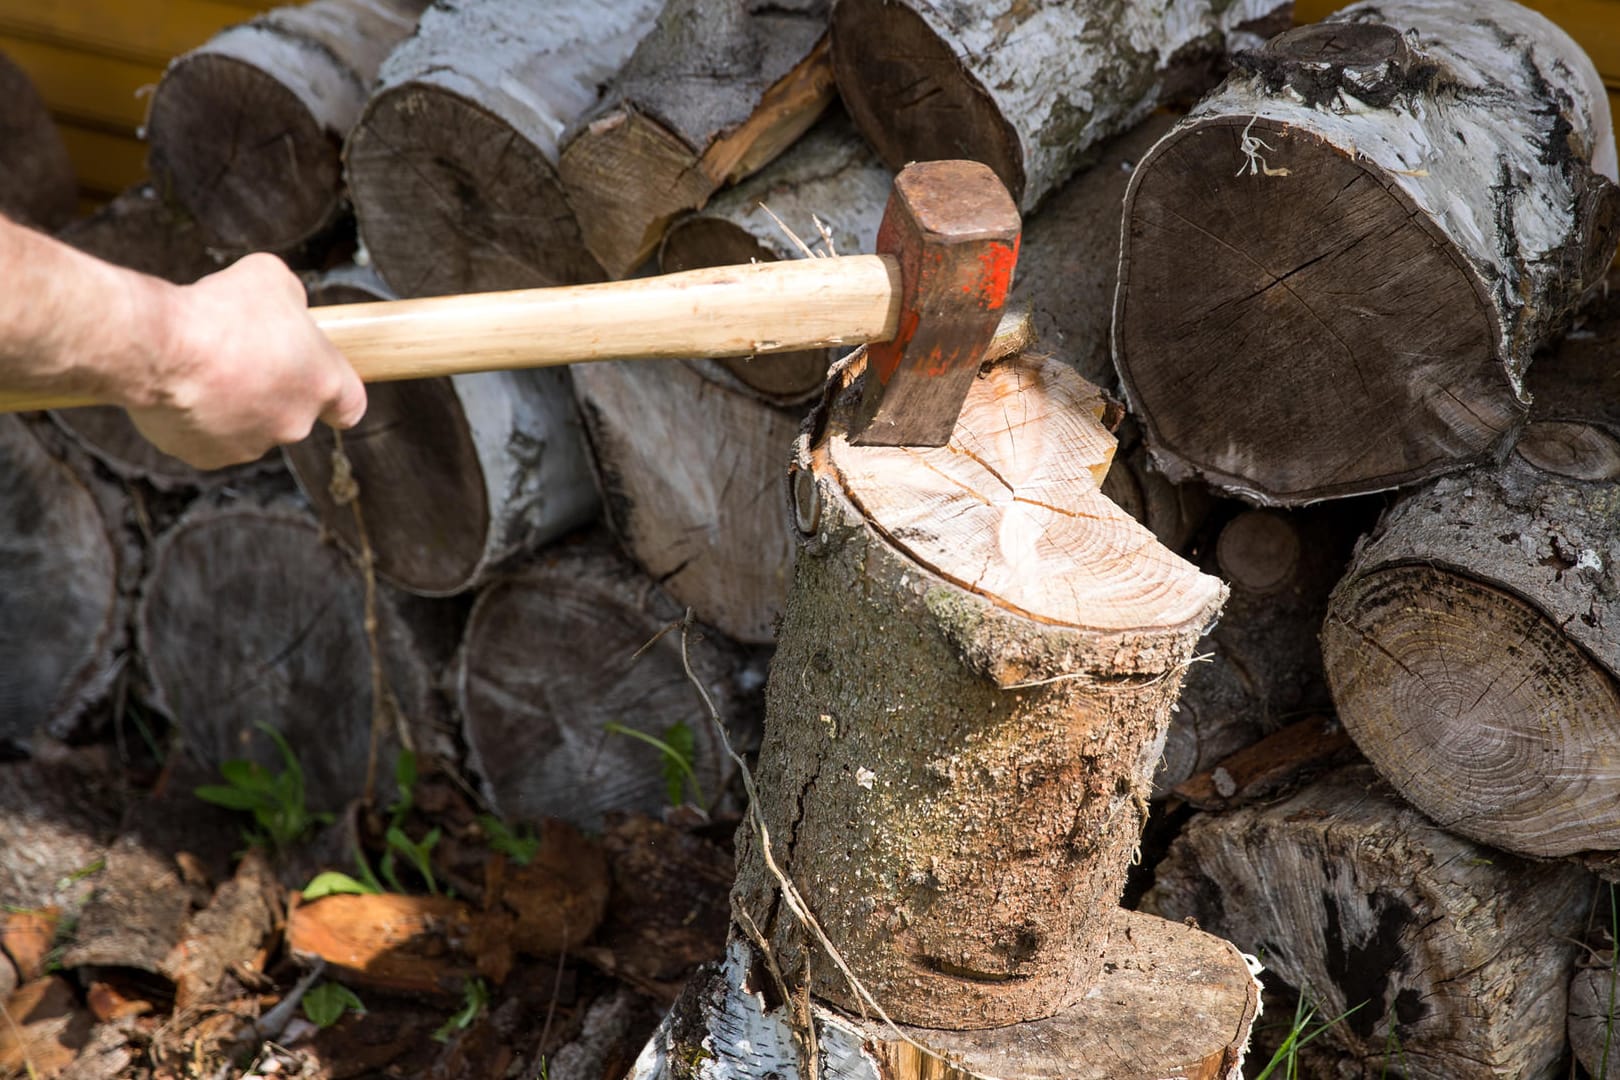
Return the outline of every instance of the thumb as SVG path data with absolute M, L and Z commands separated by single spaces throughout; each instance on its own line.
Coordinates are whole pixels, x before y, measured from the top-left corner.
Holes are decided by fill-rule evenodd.
M 363 417 L 367 408 L 367 393 L 363 382 L 345 360 L 342 364 L 343 374 L 338 391 L 322 411 L 321 420 L 333 428 L 344 430 L 354 427 Z

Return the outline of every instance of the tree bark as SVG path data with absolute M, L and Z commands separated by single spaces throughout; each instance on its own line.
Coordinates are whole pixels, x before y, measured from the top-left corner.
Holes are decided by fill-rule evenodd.
M 401 588 L 425 596 L 450 596 L 487 580 L 503 562 L 591 519 L 598 507 L 580 427 L 570 399 L 569 373 L 558 368 L 485 373 L 372 385 L 366 417 L 342 441 L 359 488 L 359 504 L 380 575 Z M 283 451 L 296 478 L 325 525 L 353 550 L 360 549 L 353 505 L 339 502 L 332 490 L 334 433 L 319 424 L 307 439 Z M 393 299 L 393 295 L 375 274 L 351 267 L 331 272 L 310 287 L 313 304 Z
M 239 251 L 293 249 L 330 228 L 345 209 L 339 148 L 359 117 L 382 62 L 412 31 L 427 0 L 317 0 L 311 3 L 281 7 L 222 33 L 171 63 L 153 97 L 147 124 L 151 171 L 160 189 L 177 199 L 228 246 Z
M 0 173 L 0 213 L 22 223 L 49 231 L 62 227 L 75 215 L 78 184 L 62 138 L 44 103 L 28 76 L 5 55 L 0 53 L 0 101 L 7 103 L 0 113 L 0 159 L 6 162 Z
M 1189 918 L 1254 954 L 1311 1002 L 1323 1022 L 1344 1015 L 1322 1035 L 1346 1051 L 1347 1074 L 1373 1077 L 1397 1073 L 1412 1080 L 1447 1080 L 1476 1076 L 1550 1077 L 1562 1075 L 1566 991 L 1574 949 L 1591 899 L 1591 878 L 1569 864 L 1539 864 L 1481 848 L 1437 828 L 1382 787 L 1369 767 L 1359 766 L 1339 772 L 1286 800 L 1193 819 L 1161 864 L 1144 906 L 1172 919 Z
M 122 667 L 120 655 L 126 642 L 127 608 L 120 581 L 131 560 L 121 533 L 121 499 L 87 473 L 82 476 L 49 451 L 21 419 L 0 416 L 0 519 L 10 523 L 0 554 L 0 745 L 22 750 L 37 732 L 63 738 L 82 733 L 88 710 L 105 695 Z
M 250 759 L 277 773 L 287 766 L 261 724 L 283 734 L 301 763 L 311 809 L 334 810 L 363 795 L 374 721 L 373 644 L 366 629 L 365 586 L 355 566 L 324 538 L 318 523 L 304 512 L 272 507 L 203 505 L 190 512 L 155 544 L 136 620 L 137 638 L 148 676 L 150 703 L 174 720 L 192 757 L 210 771 L 229 759 Z M 378 594 L 375 648 L 390 701 L 382 706 L 391 724 L 382 732 L 377 775 L 386 778 L 400 731 L 413 743 L 426 742 L 441 715 L 427 671 L 385 594 Z
M 951 445 L 936 449 L 851 446 L 844 433 L 858 384 L 858 355 L 829 381 L 829 398 L 797 445 L 791 483 L 802 548 L 767 692 L 767 733 L 759 764 L 759 807 L 781 865 L 860 979 L 897 1021 L 931 1027 L 975 1028 L 1052 1016 L 1084 996 L 1103 966 L 1108 928 L 1146 812 L 1149 779 L 1191 647 L 1222 601 L 1223 587 L 1165 550 L 1096 489 L 1115 447 L 1100 422 L 1104 399 L 1057 360 L 1024 357 L 999 364 L 974 384 Z M 783 972 L 808 968 L 810 992 L 837 1007 L 859 1010 L 842 977 L 789 914 L 750 828 L 740 836 L 737 905 L 769 940 Z
M 225 266 L 220 243 L 187 212 L 161 198 L 149 184 L 127 190 L 91 216 L 62 229 L 58 238 L 98 258 L 179 284 L 188 284 Z M 203 471 L 157 449 L 137 430 L 125 410 L 108 405 L 52 412 L 52 420 L 77 443 L 119 477 L 143 481 L 162 491 L 211 487 L 252 473 L 280 468 L 279 455 L 269 455 L 248 466 Z
M 1215 1080 L 1239 1080 L 1251 1023 L 1259 1010 L 1259 987 L 1241 955 L 1229 944 L 1195 929 L 1126 911 L 1114 912 L 1108 951 L 1120 961 L 1101 975 L 1098 992 L 1049 1019 L 980 1031 L 951 1031 L 887 1025 L 814 1004 L 812 1016 L 820 1051 L 817 1074 L 829 1080 L 1031 1080 L 1058 1076 L 1070 1080 L 1156 1080 L 1169 1076 Z M 706 967 L 693 981 L 644 1049 L 626 1080 L 766 1080 L 773 1076 L 804 1075 L 790 1007 L 769 1004 L 752 972 L 757 959 L 743 943 L 734 941 L 723 964 Z
M 608 729 L 612 723 L 675 746 L 680 742 L 679 724 L 690 738 L 699 794 L 683 779 L 680 799 L 706 803 L 718 795 L 730 769 L 700 695 L 682 666 L 682 632 L 664 633 L 682 614 L 654 583 L 601 545 L 585 543 L 551 550 L 533 564 L 492 581 L 481 594 L 469 620 L 454 682 L 471 764 L 493 809 L 504 819 L 522 821 L 554 816 L 594 830 L 608 811 L 658 812 L 668 804 L 678 773 L 660 750 L 634 735 Z M 693 634 L 686 644 L 695 675 L 726 719 L 732 715 L 730 680 L 736 658 L 724 643 Z
M 1308 714 L 1333 711 L 1317 638 L 1330 594 L 1342 575 L 1355 540 L 1372 524 L 1377 507 L 1359 503 L 1339 503 L 1292 512 L 1244 509 L 1227 519 L 1202 559 L 1202 568 L 1226 581 L 1231 591 L 1217 626 L 1200 642 L 1199 653 L 1208 660 L 1190 666 L 1154 783 L 1160 797 L 1192 775 L 1212 768 L 1225 758 Z
M 668 231 L 658 254 L 662 272 L 805 257 L 788 232 L 818 256 L 872 253 L 894 178 L 840 113 L 828 117 L 776 161 L 752 177 L 717 195 L 702 211 L 680 220 Z M 765 401 L 787 405 L 803 403 L 820 392 L 834 349 L 751 358 L 728 358 L 713 361 Z
M 1611 810 L 1620 787 L 1612 732 L 1620 716 L 1620 647 L 1616 576 L 1620 554 L 1620 487 L 1572 481 L 1544 473 L 1516 457 L 1501 466 L 1439 481 L 1397 505 L 1357 555 L 1333 596 L 1322 634 L 1325 667 L 1341 719 L 1364 753 L 1397 790 L 1442 826 L 1484 843 L 1532 856 L 1620 850 L 1620 826 Z
M 934 0 L 836 0 L 832 16 L 833 65 L 841 95 L 859 127 L 886 163 L 896 170 L 913 159 L 968 158 L 984 162 L 996 171 L 1025 211 L 1032 210 L 1082 164 L 1091 145 L 1130 128 L 1164 102 L 1193 98 L 1219 80 L 1218 70 L 1230 48 L 1255 45 L 1288 24 L 1292 5 L 1282 0 L 1243 0 L 1228 4 L 1186 0 L 1149 7 L 1094 1 L 1037 6 L 1009 0 L 967 5 Z
M 610 277 L 625 277 L 652 255 L 669 224 L 684 211 L 700 208 L 714 192 L 761 169 L 802 135 L 833 100 L 834 90 L 825 41 L 827 0 L 802 0 L 766 5 L 737 0 L 672 0 L 607 92 L 600 107 L 578 122 L 564 144 L 560 172 L 569 201 L 578 215 L 585 242 Z
M 1612 967 L 1588 967 L 1577 969 L 1569 989 L 1568 1033 L 1574 1057 L 1593 1080 L 1612 1080 L 1620 1075 L 1620 1032 L 1616 1031 L 1616 1014 L 1620 1007 L 1620 996 L 1616 990 L 1616 977 Z
M 1564 327 L 1585 291 L 1599 283 L 1615 247 L 1620 210 L 1607 98 L 1592 64 L 1569 37 L 1542 16 L 1505 0 L 1402 0 L 1352 6 L 1320 24 L 1299 28 L 1238 59 L 1238 70 L 1152 150 L 1137 169 L 1127 196 L 1113 344 L 1121 378 L 1157 459 L 1173 479 L 1197 475 L 1255 502 L 1292 505 L 1408 484 L 1497 457 L 1526 413 L 1524 375 L 1533 351 Z
M 345 161 L 362 239 L 382 277 L 402 296 L 421 296 L 600 281 L 603 271 L 586 248 L 557 176 L 560 133 L 598 101 L 599 90 L 628 59 L 658 10 L 657 0 L 588 0 L 565 15 L 518 0 L 485 0 L 478 4 L 441 4 L 425 12 L 416 35 L 391 55 L 345 150 Z

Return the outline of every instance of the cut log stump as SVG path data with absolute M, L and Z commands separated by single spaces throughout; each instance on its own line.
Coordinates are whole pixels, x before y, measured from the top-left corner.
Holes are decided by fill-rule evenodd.
M 75 211 L 77 186 L 73 167 L 60 134 L 46 106 L 26 73 L 0 52 L 0 100 L 6 103 L 0 114 L 0 158 L 6 165 L 0 172 L 0 213 L 17 221 L 48 231 L 62 227 L 71 219 Z
M 569 391 L 569 374 L 557 368 L 464 375 L 372 385 L 366 417 L 342 439 L 359 491 L 358 501 L 380 575 L 401 588 L 425 596 L 451 596 L 486 581 L 503 562 L 589 520 L 599 508 L 586 450 Z M 332 490 L 334 433 L 318 424 L 307 439 L 284 450 L 287 462 L 326 527 L 354 551 L 360 547 L 353 505 L 340 502 Z M 393 299 L 393 294 L 374 272 L 350 266 L 329 272 L 309 287 L 313 305 Z
M 554 816 L 594 830 L 609 810 L 656 812 L 670 803 L 672 784 L 691 800 L 703 803 L 717 796 L 730 769 L 699 693 L 683 669 L 679 610 L 646 576 L 600 543 L 587 542 L 546 552 L 533 564 L 497 578 L 482 591 L 470 617 L 455 677 L 457 700 L 474 771 L 481 776 L 490 805 L 506 820 L 529 821 Z M 730 647 L 695 633 L 686 636 L 694 673 L 725 716 L 731 712 L 728 678 L 735 667 Z M 688 738 L 699 795 L 681 773 L 671 780 L 665 756 L 646 737 L 675 745 Z
M 1620 488 L 1610 482 L 1580 482 L 1540 471 L 1516 454 L 1501 466 L 1441 479 L 1397 505 L 1357 555 L 1335 593 L 1321 634 L 1326 671 L 1340 718 L 1363 752 L 1397 791 L 1444 828 L 1509 851 L 1544 857 L 1620 850 L 1620 822 L 1612 810 L 1620 792 L 1620 750 L 1613 736 L 1620 721 L 1620 585 Z
M 1397 1075 L 1416 1080 L 1485 1076 L 1544 1078 L 1563 1075 L 1565 1001 L 1574 951 L 1591 902 L 1592 878 L 1571 864 L 1532 862 L 1475 845 L 1440 829 L 1400 802 L 1365 765 L 1346 769 L 1285 800 L 1193 819 L 1161 864 L 1143 907 L 1174 919 L 1190 918 L 1256 956 L 1310 1001 L 1323 1021 L 1343 1015 L 1321 1036 L 1344 1049 L 1347 1076 Z
M 301 762 L 311 809 L 333 811 L 364 794 L 373 724 L 372 648 L 366 631 L 364 584 L 353 562 L 324 540 L 318 523 L 306 513 L 289 509 L 240 506 L 195 508 L 156 543 L 136 620 L 137 639 L 149 676 L 151 702 L 174 720 L 192 757 L 210 771 L 232 759 L 250 759 L 276 773 L 287 766 L 261 724 L 279 730 Z M 399 730 L 424 743 L 442 712 L 409 634 L 381 592 L 378 597 L 378 657 L 391 700 L 384 736 L 377 776 L 388 777 Z
M 82 475 L 49 452 L 25 422 L 13 416 L 0 417 L 0 519 L 9 523 L 0 553 L 0 745 L 19 750 L 38 732 L 62 738 L 79 734 L 88 709 L 105 695 L 121 668 L 120 653 L 126 640 L 127 607 L 120 580 L 133 558 L 123 542 L 119 496 L 85 470 Z
M 761 169 L 802 135 L 833 100 L 834 90 L 826 43 L 826 0 L 805 0 L 765 5 L 736 0 L 671 0 L 595 109 L 576 124 L 562 151 L 560 173 L 568 199 L 578 216 L 585 243 L 610 277 L 623 278 L 653 255 L 667 227 L 679 214 L 701 207 L 714 192 Z
M 343 153 L 362 240 L 379 272 L 399 295 L 413 297 L 599 281 L 604 272 L 586 249 L 556 173 L 562 132 L 597 102 L 601 88 L 629 57 L 662 6 L 655 0 L 593 0 L 573 5 L 567 15 L 520 0 L 485 0 L 476 4 L 438 4 L 423 14 L 417 33 L 392 54 L 380 72 L 375 90 Z
M 1521 457 L 1545 471 L 1575 480 L 1610 481 L 1620 479 L 1620 272 L 1611 272 L 1599 297 L 1583 310 L 1570 333 L 1532 367 L 1527 383 L 1533 399 L 1529 422 L 1514 448 Z
M 1173 17 L 1153 8 L 1119 8 L 1091 1 L 1037 6 L 1014 0 L 964 4 L 930 0 L 837 0 L 832 10 L 832 60 L 839 91 L 854 120 L 885 162 L 896 170 L 913 160 L 967 158 L 984 162 L 996 171 L 1025 211 L 1033 209 L 1082 164 L 1091 145 L 1131 127 L 1164 101 L 1194 98 L 1216 82 L 1228 49 L 1257 44 L 1288 25 L 1292 5 L 1278 0 L 1250 0 L 1229 4 L 1195 0 L 1178 6 Z
M 1600 282 L 1620 236 L 1620 201 L 1608 102 L 1597 72 L 1576 43 L 1544 17 L 1508 0 L 1400 0 L 1351 6 L 1319 24 L 1297 28 L 1238 58 L 1236 71 L 1141 161 L 1126 198 L 1113 355 L 1156 458 L 1174 479 L 1196 475 L 1256 502 L 1292 505 L 1412 483 L 1494 458 L 1526 414 L 1525 372 L 1533 351 L 1564 327 L 1586 290 Z
M 346 208 L 339 149 L 360 115 L 384 58 L 411 33 L 427 0 L 315 0 L 311 3 L 282 7 L 220 33 L 204 45 L 173 60 L 154 93 L 146 127 L 151 147 L 149 165 L 159 189 L 185 206 L 230 249 L 291 251 L 331 227 Z

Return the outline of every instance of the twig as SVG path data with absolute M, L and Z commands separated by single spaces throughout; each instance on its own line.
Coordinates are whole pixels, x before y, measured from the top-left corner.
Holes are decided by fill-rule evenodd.
M 29 1080 L 39 1080 L 39 1074 L 29 1051 L 29 1045 L 21 1030 L 7 1008 L 4 1002 L 0 1000 L 0 1016 L 3 1016 L 16 1042 Z
M 804 257 L 812 259 L 817 258 L 815 252 L 789 227 L 762 200 L 758 205 L 798 249 L 803 253 Z

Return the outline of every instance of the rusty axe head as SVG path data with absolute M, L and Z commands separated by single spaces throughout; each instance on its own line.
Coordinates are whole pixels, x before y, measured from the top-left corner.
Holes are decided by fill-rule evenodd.
M 977 161 L 945 160 L 910 164 L 897 175 L 877 238 L 878 253 L 892 256 L 899 262 L 901 295 L 898 332 L 892 341 L 868 344 L 866 384 L 851 430 L 856 444 L 941 446 L 948 442 L 969 389 L 999 323 L 1017 260 L 1021 223 L 1017 206 L 995 172 Z

